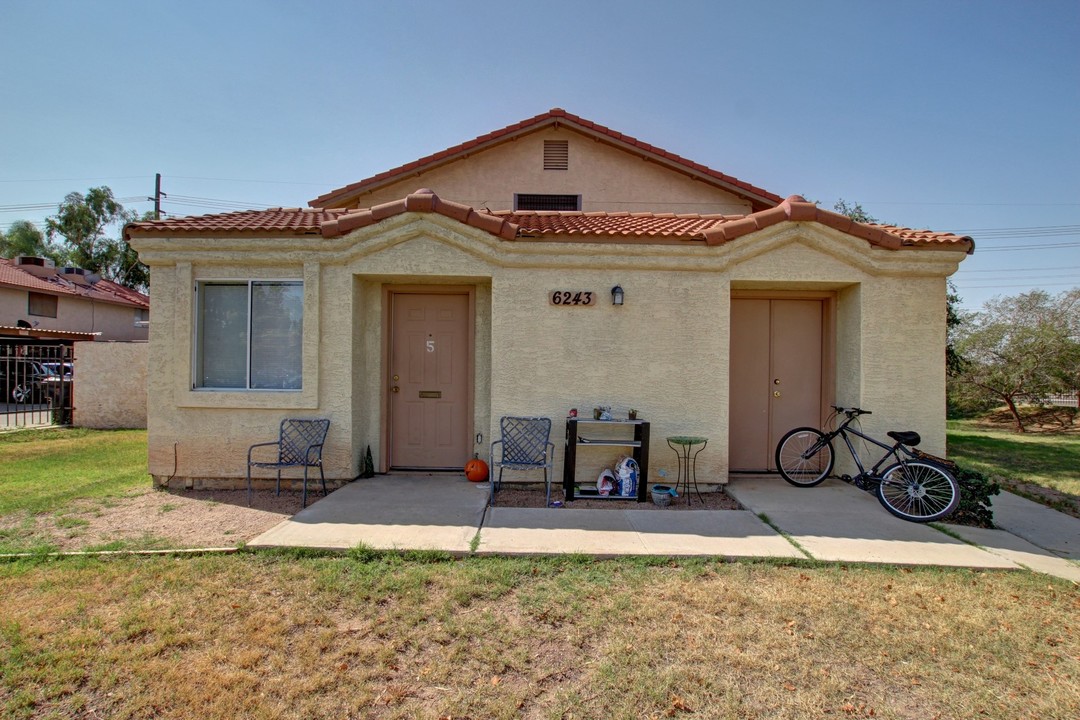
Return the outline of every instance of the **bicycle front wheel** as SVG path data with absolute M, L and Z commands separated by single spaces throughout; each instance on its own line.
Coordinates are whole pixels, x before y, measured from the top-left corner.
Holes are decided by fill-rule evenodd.
M 956 509 L 960 500 L 960 488 L 954 477 L 944 469 L 935 464 L 923 461 L 911 461 L 892 465 L 884 471 L 877 495 L 880 502 L 892 514 L 907 521 L 923 523 L 939 520 L 948 516 Z
M 787 482 L 800 487 L 810 487 L 820 484 L 829 474 L 833 468 L 834 458 L 832 445 L 821 431 L 814 428 L 803 427 L 790 430 L 778 443 L 775 454 L 776 466 L 781 475 Z

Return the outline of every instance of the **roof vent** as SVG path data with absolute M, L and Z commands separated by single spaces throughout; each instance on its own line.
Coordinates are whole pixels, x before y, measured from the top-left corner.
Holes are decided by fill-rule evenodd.
M 544 140 L 544 170 L 568 170 L 568 140 Z
M 15 260 L 15 266 L 37 277 L 45 278 L 56 275 L 56 270 L 54 261 L 48 258 L 32 256 L 18 256 Z
M 581 195 L 543 194 L 535 194 L 515 193 L 514 198 L 514 211 L 581 211 Z
M 59 269 L 59 275 L 64 278 L 76 284 L 86 286 L 91 285 L 100 279 L 100 277 L 83 268 L 71 266 L 66 266 Z

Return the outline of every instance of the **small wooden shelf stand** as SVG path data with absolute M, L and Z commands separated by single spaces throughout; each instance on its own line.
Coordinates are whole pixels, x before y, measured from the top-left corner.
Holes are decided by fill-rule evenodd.
M 583 499 L 632 500 L 643 502 L 647 499 L 648 465 L 650 423 L 642 420 L 595 420 L 575 418 L 567 418 L 564 453 L 563 483 L 566 502 L 573 501 L 575 496 Z M 576 466 L 578 449 L 593 447 L 628 447 L 633 449 L 632 456 L 639 466 L 639 476 L 636 496 L 601 495 L 595 490 L 576 493 Z M 610 428 L 633 428 L 633 438 L 596 438 L 582 437 L 579 433 L 588 430 L 581 426 L 590 426 Z

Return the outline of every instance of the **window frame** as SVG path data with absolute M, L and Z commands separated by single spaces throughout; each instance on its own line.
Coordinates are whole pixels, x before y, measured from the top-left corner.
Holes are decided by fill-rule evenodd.
M 240 277 L 238 278 L 208 278 L 196 280 L 194 286 L 192 309 L 193 313 L 191 356 L 191 376 L 190 389 L 195 392 L 230 393 L 281 393 L 298 394 L 304 392 L 304 355 L 303 348 L 305 304 L 305 282 L 303 277 Z M 252 289 L 255 284 L 266 285 L 288 285 L 299 286 L 301 293 L 300 303 L 301 319 L 300 355 L 298 359 L 298 369 L 300 376 L 299 388 L 268 388 L 251 386 L 252 366 L 252 314 L 253 294 Z M 199 290 L 209 285 L 240 285 L 246 285 L 246 334 L 244 351 L 245 365 L 244 369 L 245 383 L 243 387 L 199 385 L 200 366 L 203 296 Z
M 28 291 L 27 306 L 27 314 L 30 316 L 51 318 L 55 320 L 58 316 L 58 296 L 47 293 L 43 293 L 32 291 Z M 46 304 L 51 304 L 51 315 L 47 312 L 35 312 L 35 308 L 34 304 L 35 298 L 39 303 L 44 300 L 52 303 L 46 302 Z M 42 310 L 39 306 L 38 310 Z

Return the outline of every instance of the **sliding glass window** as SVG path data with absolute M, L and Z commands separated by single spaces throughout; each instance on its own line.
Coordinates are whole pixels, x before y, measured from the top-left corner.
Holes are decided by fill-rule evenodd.
M 303 283 L 299 281 L 230 280 L 198 283 L 197 290 L 196 344 L 194 387 L 210 389 L 295 390 L 302 388 Z

